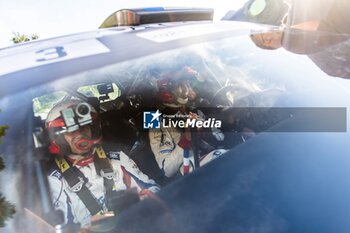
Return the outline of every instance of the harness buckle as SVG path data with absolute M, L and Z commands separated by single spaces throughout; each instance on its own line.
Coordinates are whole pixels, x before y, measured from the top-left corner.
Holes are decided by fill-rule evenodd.
M 113 171 L 109 171 L 105 172 L 105 171 L 101 169 L 100 173 L 102 177 L 106 178 L 106 179 L 110 180 L 116 177 L 116 173 Z
M 78 176 L 79 181 L 75 184 L 73 186 L 69 186 L 69 190 L 76 193 L 80 191 L 82 188 L 84 184 L 84 179 L 82 177 Z

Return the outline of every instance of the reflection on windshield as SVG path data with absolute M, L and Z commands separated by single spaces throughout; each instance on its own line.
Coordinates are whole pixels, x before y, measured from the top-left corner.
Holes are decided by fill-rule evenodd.
M 59 177 L 57 183 L 65 189 L 66 200 L 52 206 L 44 202 L 43 197 L 50 199 L 45 192 L 49 189 L 53 196 L 61 194 L 61 189 L 51 185 L 51 189 L 38 177 L 43 171 L 36 161 L 57 163 L 57 154 L 63 153 L 62 145 L 67 142 L 71 152 L 62 155 L 68 157 L 74 155 L 70 167 L 78 166 L 83 167 L 80 159 L 90 164 L 100 147 L 107 153 L 110 161 L 121 161 L 118 168 L 120 179 L 115 185 L 123 186 L 120 190 L 129 190 L 136 187 L 136 197 L 149 194 L 139 184 L 139 180 L 148 185 L 154 181 L 161 187 L 165 186 L 224 154 L 225 152 L 267 130 L 282 121 L 292 117 L 288 112 L 269 111 L 274 107 L 329 107 L 344 106 L 344 101 L 336 101 L 341 97 L 332 96 L 319 102 L 319 93 L 325 90 L 330 93 L 338 88 L 333 81 L 326 79 L 326 75 L 313 64 L 308 57 L 288 53 L 284 50 L 269 52 L 255 49 L 253 43 L 244 43 L 239 37 L 191 46 L 181 49 L 169 51 L 62 78 L 53 82 L 1 99 L 0 104 L 0 114 L 1 124 L 9 125 L 8 133 L 1 147 L 6 169 L 1 175 L 1 181 L 5 196 L 15 205 L 18 212 L 8 228 L 10 232 L 30 231 L 35 232 L 48 232 L 59 218 L 49 219 L 46 211 L 59 206 L 64 213 L 63 222 L 77 224 L 87 228 L 99 221 L 92 218 L 95 213 L 88 208 L 80 208 L 77 203 L 83 204 L 76 195 L 68 193 L 71 186 L 61 182 L 64 169 L 49 173 L 52 179 Z M 104 217 L 115 209 L 107 205 L 102 190 L 98 195 Z M 104 186 L 104 178 L 94 171 L 96 176 L 96 187 L 103 190 Z M 71 103 L 56 111 L 56 116 L 51 119 L 47 116 L 58 104 Z M 67 135 L 72 135 L 79 131 L 84 136 L 74 137 L 69 141 Z M 141 172 L 132 170 L 134 161 Z M 91 178 L 87 185 L 91 188 L 94 184 Z M 101 133 L 94 135 L 95 125 Z M 62 147 L 55 149 L 53 142 Z M 124 165 L 124 161 L 129 161 L 131 166 Z M 65 211 L 71 207 L 78 211 Z M 253 107 L 258 108 L 256 112 L 250 111 Z M 116 175 L 111 178 L 117 180 Z
M 289 51 L 298 54 L 303 54 L 308 55 L 311 59 L 319 68 L 330 76 L 346 78 L 350 78 L 350 74 L 347 67 L 349 42 L 349 35 L 345 34 L 333 33 L 322 31 L 310 31 L 293 28 L 286 29 L 278 28 L 273 30 L 263 31 L 253 31 L 250 37 L 257 47 L 264 49 L 271 50 L 277 49 L 282 47 Z

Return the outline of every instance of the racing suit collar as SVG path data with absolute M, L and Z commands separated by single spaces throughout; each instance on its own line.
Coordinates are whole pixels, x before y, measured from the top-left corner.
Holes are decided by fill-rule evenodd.
M 79 159 L 75 159 L 71 157 L 68 156 L 67 159 L 70 163 L 72 163 L 73 167 L 75 165 L 82 166 L 80 167 L 86 166 L 94 162 L 94 157 L 96 153 L 92 153 L 92 154 L 88 156 L 84 156 L 83 158 Z

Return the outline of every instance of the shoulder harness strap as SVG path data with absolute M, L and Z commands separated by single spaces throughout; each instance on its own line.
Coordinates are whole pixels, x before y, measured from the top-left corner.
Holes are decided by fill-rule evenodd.
M 64 177 L 68 184 L 69 188 L 71 191 L 76 193 L 80 199 L 84 204 L 89 211 L 91 215 L 95 215 L 95 214 L 103 212 L 103 208 L 102 207 L 98 202 L 90 191 L 86 186 L 87 180 L 83 173 L 76 167 L 74 166 L 70 166 L 66 159 L 62 158 L 55 158 L 56 165 L 57 165 L 63 177 Z
M 114 171 L 109 159 L 110 158 L 107 158 L 106 154 L 102 147 L 98 147 L 95 151 L 97 155 L 97 156 L 94 157 L 94 161 L 97 174 L 99 174 L 102 178 L 103 176 L 105 191 L 106 201 L 106 205 L 109 210 L 113 210 L 113 192 L 115 188 L 114 179 L 116 176 L 116 172 Z

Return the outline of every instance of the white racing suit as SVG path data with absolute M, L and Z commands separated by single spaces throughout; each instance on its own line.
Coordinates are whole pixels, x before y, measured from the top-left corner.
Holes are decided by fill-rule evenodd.
M 172 177 L 182 170 L 184 159 L 184 149 L 179 145 L 181 138 L 181 133 L 178 129 L 174 128 L 163 128 L 161 129 L 150 129 L 149 133 L 150 145 L 153 153 L 160 169 L 162 169 L 167 177 Z M 214 150 L 201 158 L 200 163 L 200 167 L 216 158 L 222 154 L 226 152 L 226 150 L 221 149 L 217 150 Z M 190 150 L 190 159 L 191 163 L 190 167 L 190 171 L 193 170 L 194 164 L 193 150 Z
M 92 216 L 84 204 L 80 199 L 77 194 L 69 189 L 67 182 L 62 176 L 60 170 L 53 168 L 49 173 L 48 179 L 52 193 L 55 208 L 63 211 L 65 219 L 65 223 L 80 223 L 82 228 L 90 226 Z M 113 178 L 115 187 L 112 188 L 117 191 L 135 187 L 139 193 L 142 190 L 146 189 L 154 193 L 159 190 L 159 188 L 156 183 L 140 171 L 137 166 L 127 155 L 122 152 L 108 152 L 110 163 L 115 173 L 115 177 Z M 96 173 L 95 164 L 92 162 L 84 166 L 75 165 L 84 175 L 88 180 L 87 186 L 90 191 L 107 212 L 108 211 L 105 204 L 104 181 L 102 177 Z

